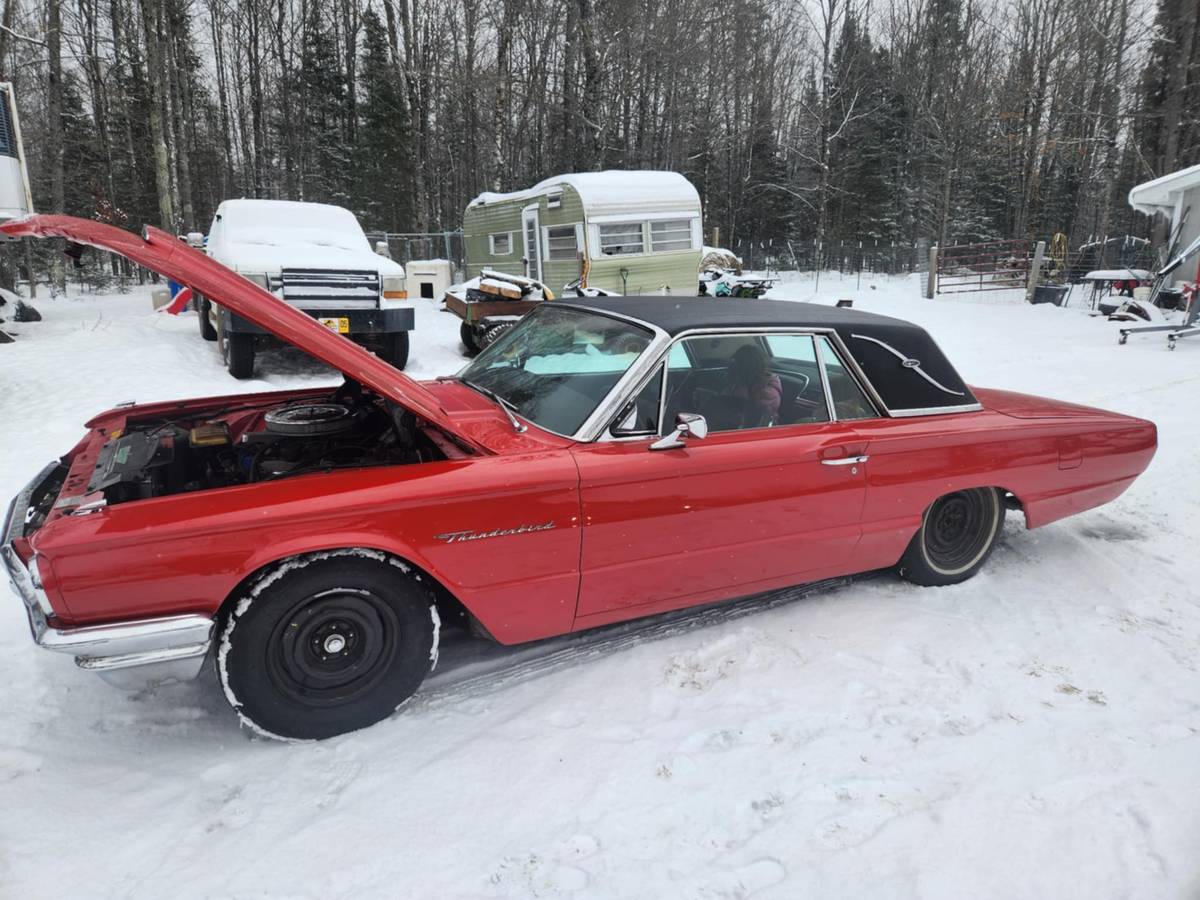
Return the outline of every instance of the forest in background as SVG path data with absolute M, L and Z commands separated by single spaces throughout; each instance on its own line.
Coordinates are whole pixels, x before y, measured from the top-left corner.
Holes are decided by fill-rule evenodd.
M 702 194 L 708 235 L 717 227 L 723 242 L 781 240 L 969 241 L 1066 233 L 1073 247 L 1094 236 L 1149 232 L 1148 220 L 1129 211 L 1124 197 L 1131 185 L 1200 161 L 1200 39 L 1195 0 L 426 0 L 2 0 L 0 77 L 16 84 L 36 208 L 98 218 L 134 229 L 145 221 L 178 232 L 205 230 L 221 199 L 244 196 L 333 202 L 352 208 L 369 231 L 420 232 L 458 228 L 466 203 L 481 190 L 514 190 L 559 172 L 617 168 L 675 169 L 690 178 Z

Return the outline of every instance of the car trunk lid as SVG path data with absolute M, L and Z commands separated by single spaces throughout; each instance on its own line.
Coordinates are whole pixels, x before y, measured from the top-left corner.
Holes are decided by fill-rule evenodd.
M 1001 390 L 977 388 L 971 388 L 978 400 L 985 408 L 1013 418 L 1022 419 L 1063 419 L 1104 418 L 1109 419 L 1120 415 L 1095 408 L 1037 396 Z

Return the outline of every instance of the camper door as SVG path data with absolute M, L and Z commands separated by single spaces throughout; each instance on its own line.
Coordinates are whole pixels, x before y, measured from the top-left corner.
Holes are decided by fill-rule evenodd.
M 542 271 L 539 212 L 537 203 L 524 208 L 522 214 L 525 254 L 527 266 L 526 276 L 539 281 L 543 280 Z

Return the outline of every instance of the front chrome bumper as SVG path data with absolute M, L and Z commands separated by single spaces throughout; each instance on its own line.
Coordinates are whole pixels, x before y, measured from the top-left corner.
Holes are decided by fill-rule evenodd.
M 215 622 L 211 617 L 192 614 L 143 619 L 72 628 L 51 627 L 48 620 L 53 610 L 39 578 L 35 559 L 28 566 L 16 551 L 13 542 L 22 536 L 32 497 L 58 464 L 52 462 L 10 504 L 4 525 L 0 554 L 14 590 L 24 603 L 33 641 L 44 649 L 73 655 L 77 665 L 121 684 L 167 679 L 184 680 L 198 675 L 211 646 Z M 136 680 L 123 677 L 131 669 L 138 669 Z

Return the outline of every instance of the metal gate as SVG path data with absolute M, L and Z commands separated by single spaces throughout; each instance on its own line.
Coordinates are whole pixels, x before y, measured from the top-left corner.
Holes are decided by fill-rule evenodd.
M 1025 239 L 959 245 L 936 248 L 936 294 L 1022 289 L 1026 287 L 1033 255 L 1032 242 Z

